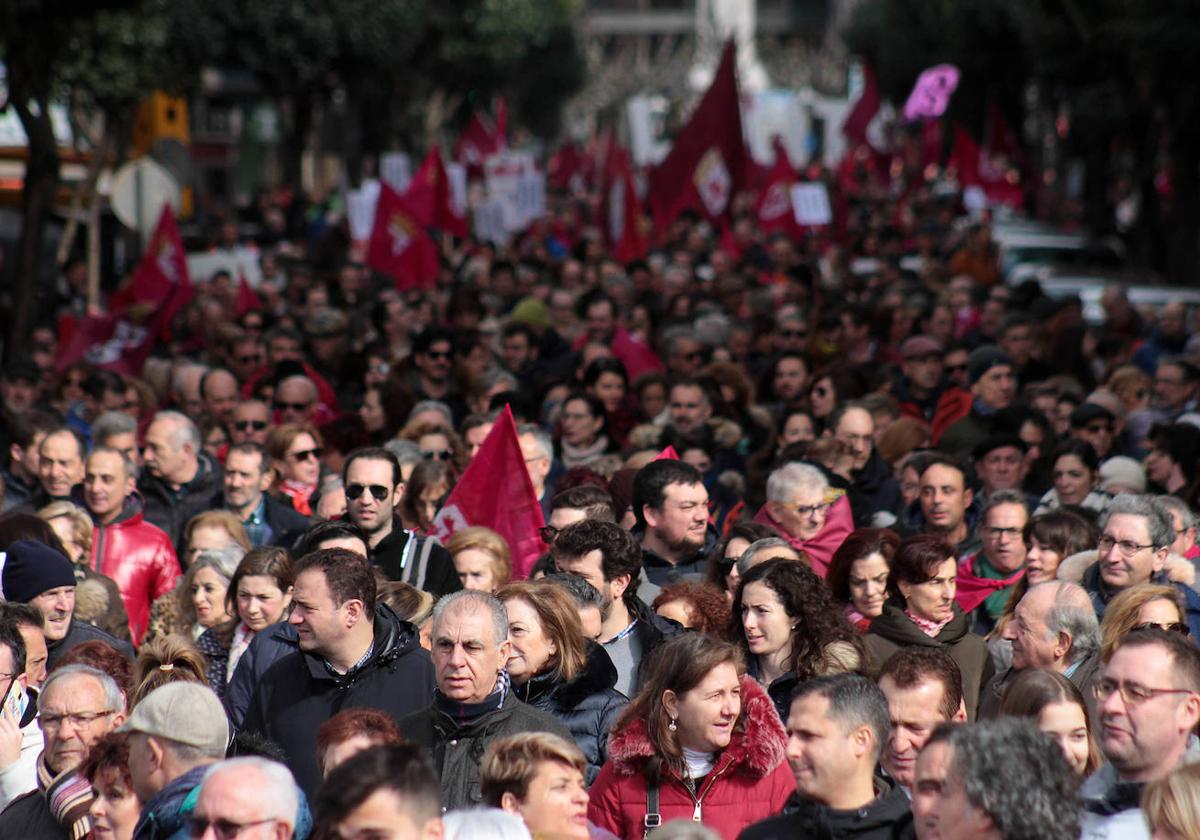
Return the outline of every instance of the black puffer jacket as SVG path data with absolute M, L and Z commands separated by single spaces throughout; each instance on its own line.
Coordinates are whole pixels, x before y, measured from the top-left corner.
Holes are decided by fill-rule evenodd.
M 210 509 L 213 496 L 223 491 L 223 472 L 219 464 L 206 453 L 200 453 L 197 472 L 190 482 L 178 491 L 173 490 L 166 481 L 145 472 L 137 485 L 143 499 L 143 517 L 145 521 L 157 526 L 168 534 L 180 558 L 184 557 L 184 527 L 193 516 Z
M 614 688 L 617 678 L 617 671 L 607 653 L 600 645 L 589 643 L 588 656 L 583 671 L 567 682 L 551 674 L 536 676 L 513 690 L 518 698 L 534 707 L 550 713 L 565 724 L 587 760 L 586 782 L 591 785 L 607 758 L 607 736 L 629 700 Z
M 739 840 L 788 840 L 792 838 L 878 840 L 905 840 L 915 837 L 913 822 L 909 800 L 901 789 L 882 779 L 876 779 L 877 798 L 862 808 L 846 811 L 834 810 L 794 794 L 788 801 L 781 814 L 748 827 L 739 836 Z
M 340 710 L 360 707 L 379 709 L 398 719 L 429 705 L 435 690 L 434 670 L 428 653 L 419 645 L 417 628 L 401 619 L 386 605 L 378 604 L 374 620 L 374 650 L 365 664 L 341 676 L 330 671 L 320 656 L 298 650 L 283 657 L 265 672 L 254 691 L 242 730 L 263 736 L 281 745 L 287 756 L 287 763 L 300 787 L 311 797 L 322 780 L 315 750 L 318 727 Z

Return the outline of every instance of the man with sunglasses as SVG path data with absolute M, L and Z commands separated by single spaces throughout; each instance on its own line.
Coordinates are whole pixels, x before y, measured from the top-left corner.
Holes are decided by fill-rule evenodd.
M 1200 650 L 1185 636 L 1155 628 L 1134 630 L 1126 636 L 1112 654 L 1095 686 L 1100 726 L 1099 741 L 1107 762 L 1086 781 L 1081 791 L 1084 805 L 1083 837 L 1150 838 L 1140 806 L 1140 794 L 1147 783 L 1162 778 L 1179 766 L 1200 762 L 1200 745 L 1193 733 L 1200 721 Z
M 1175 540 L 1173 521 L 1169 511 L 1150 495 L 1121 494 L 1111 500 L 1100 518 L 1101 535 L 1098 541 L 1098 561 L 1086 569 L 1080 582 L 1089 595 L 1098 617 L 1102 620 L 1107 606 L 1116 595 L 1134 586 L 1148 582 L 1174 586 L 1180 594 L 1185 605 L 1185 618 L 1192 635 L 1200 638 L 1200 595 L 1188 585 L 1170 582 L 1164 567 L 1171 546 Z
M 437 400 L 449 406 L 456 421 L 465 417 L 468 412 L 465 402 L 457 390 L 452 376 L 453 366 L 454 334 L 444 327 L 430 326 L 417 335 L 412 343 L 412 368 L 408 382 L 414 401 L 418 403 L 425 400 Z
M 347 519 L 360 527 L 367 536 L 373 562 L 392 580 L 403 581 L 439 597 L 462 588 L 450 555 L 434 537 L 418 535 L 404 528 L 399 516 L 394 512 L 405 492 L 400 466 L 394 455 L 385 449 L 372 447 L 356 449 L 348 455 L 343 467 L 343 479 L 347 503 Z
M 229 430 L 231 444 L 253 443 L 265 447 L 270 424 L 270 408 L 264 401 L 257 399 L 249 399 L 239 403 L 233 412 Z

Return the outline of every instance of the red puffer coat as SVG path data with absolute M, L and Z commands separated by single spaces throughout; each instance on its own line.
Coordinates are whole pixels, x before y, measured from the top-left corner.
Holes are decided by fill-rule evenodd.
M 697 820 L 729 840 L 734 840 L 746 826 L 781 812 L 796 783 L 785 760 L 786 734 L 766 691 L 749 677 L 742 677 L 742 719 L 727 748 L 717 756 L 714 766 L 695 797 L 678 776 L 668 770 L 659 792 L 659 812 L 663 823 L 678 818 Z M 644 821 L 647 811 L 647 782 L 643 772 L 648 760 L 657 754 L 644 721 L 636 720 L 609 735 L 609 758 L 590 790 L 589 820 L 625 840 L 642 840 L 646 831 Z
M 145 521 L 136 500 L 130 499 L 117 522 L 107 525 L 97 525 L 93 531 L 92 548 L 89 560 L 92 568 L 116 582 L 128 614 L 131 636 L 135 646 L 139 644 L 148 626 L 151 604 L 157 598 L 173 590 L 181 573 L 180 565 L 170 538 L 163 530 Z

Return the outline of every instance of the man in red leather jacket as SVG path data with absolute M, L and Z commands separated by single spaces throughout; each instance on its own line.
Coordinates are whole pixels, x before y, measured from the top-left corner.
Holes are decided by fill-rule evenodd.
M 135 645 L 139 643 L 147 628 L 152 601 L 175 588 L 181 570 L 171 539 L 164 531 L 143 519 L 140 500 L 135 493 L 135 468 L 123 453 L 109 447 L 95 447 L 87 459 L 83 486 L 85 503 L 95 524 L 89 561 L 93 569 L 111 578 L 117 583 L 129 617 L 131 635 Z

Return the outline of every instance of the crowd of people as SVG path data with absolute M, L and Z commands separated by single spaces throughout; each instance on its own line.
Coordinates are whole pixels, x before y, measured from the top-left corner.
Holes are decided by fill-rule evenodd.
M 622 265 L 609 256 L 585 195 L 555 195 L 551 213 L 510 246 L 442 240 L 443 279 L 435 289 L 400 291 L 350 258 L 341 227 L 275 208 L 258 241 L 261 307 L 242 307 L 229 277 L 194 278 L 197 293 L 140 375 L 54 361 L 60 337 L 45 323 L 0 369 L 3 507 L 0 523 L 0 837 L 33 840 L 543 838 L 1200 838 L 1200 545 L 1200 355 L 1193 313 L 1178 305 L 1139 310 L 1118 284 L 1103 291 L 1104 322 L 1086 323 L 1079 299 L 1049 299 L 1035 281 L 1006 286 L 987 218 L 966 217 L 957 194 L 915 181 L 899 191 L 900 167 L 850 171 L 842 230 L 792 237 L 759 231 L 746 195 L 723 232 L 685 213 L 647 259 Z M 514 573 L 514 550 L 492 523 L 471 522 L 440 542 L 433 521 L 504 412 L 511 410 L 547 548 L 528 576 Z M 237 227 L 224 226 L 218 246 L 238 245 Z

